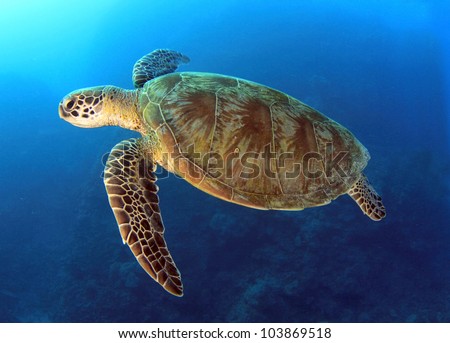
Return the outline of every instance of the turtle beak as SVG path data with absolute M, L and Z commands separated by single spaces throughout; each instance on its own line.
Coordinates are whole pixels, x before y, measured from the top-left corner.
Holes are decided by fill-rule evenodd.
M 63 107 L 63 105 L 62 100 L 59 105 L 59 110 L 58 108 L 60 118 L 66 120 L 67 120 L 67 119 L 70 115 L 66 113 Z

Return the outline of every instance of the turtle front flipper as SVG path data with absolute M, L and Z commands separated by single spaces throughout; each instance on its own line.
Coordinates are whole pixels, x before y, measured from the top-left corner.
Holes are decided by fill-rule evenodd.
M 108 158 L 105 169 L 104 180 L 110 203 L 117 221 L 124 244 L 128 245 L 141 266 L 153 279 L 159 283 L 170 293 L 177 296 L 183 296 L 183 288 L 180 274 L 169 252 L 164 239 L 164 228 L 161 217 L 157 192 L 156 177 L 154 173 L 155 167 L 154 163 L 146 156 L 144 143 L 143 139 L 130 139 L 117 144 L 112 150 Z
M 133 81 L 135 88 L 141 88 L 148 81 L 159 76 L 174 72 L 181 63 L 187 63 L 191 60 L 186 56 L 178 52 L 166 49 L 158 49 L 144 56 L 136 62 L 133 68 Z
M 386 216 L 386 210 L 382 202 L 382 198 L 378 194 L 369 182 L 367 178 L 363 173 L 360 178 L 353 186 L 348 192 L 348 193 L 359 206 L 363 212 L 373 220 L 378 221 L 382 219 Z

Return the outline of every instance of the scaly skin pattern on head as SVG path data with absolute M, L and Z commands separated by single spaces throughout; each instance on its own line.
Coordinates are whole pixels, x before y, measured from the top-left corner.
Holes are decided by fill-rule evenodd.
M 90 128 L 106 126 L 119 126 L 126 129 L 137 131 L 144 135 L 145 133 L 139 109 L 138 100 L 140 90 L 127 90 L 113 86 L 99 86 L 97 87 L 87 88 L 74 91 L 65 96 L 59 105 L 59 114 L 61 118 L 76 126 L 86 128 Z

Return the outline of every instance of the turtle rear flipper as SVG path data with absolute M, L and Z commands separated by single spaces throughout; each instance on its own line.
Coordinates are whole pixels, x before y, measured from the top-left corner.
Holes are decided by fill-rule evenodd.
M 142 139 L 130 139 L 117 144 L 112 150 L 106 163 L 104 180 L 110 203 L 117 221 L 124 244 L 128 245 L 143 269 L 169 292 L 177 296 L 183 296 L 183 288 L 180 274 L 171 256 L 164 239 L 164 228 L 161 217 L 157 192 L 156 177 L 154 173 L 154 165 L 152 161 L 146 158 L 145 149 Z
M 360 178 L 353 186 L 348 192 L 348 193 L 359 206 L 363 212 L 373 220 L 378 221 L 382 219 L 386 216 L 386 210 L 382 202 L 382 199 L 377 193 L 364 174 L 361 174 Z
M 186 56 L 178 52 L 166 49 L 158 49 L 144 56 L 136 62 L 133 68 L 133 81 L 135 88 L 141 88 L 148 81 L 159 76 L 174 72 L 181 63 L 187 63 L 191 60 Z

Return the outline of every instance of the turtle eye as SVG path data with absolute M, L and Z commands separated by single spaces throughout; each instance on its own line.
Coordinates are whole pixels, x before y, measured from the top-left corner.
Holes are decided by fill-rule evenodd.
M 74 100 L 72 99 L 70 99 L 65 105 L 66 109 L 71 110 L 75 104 Z

